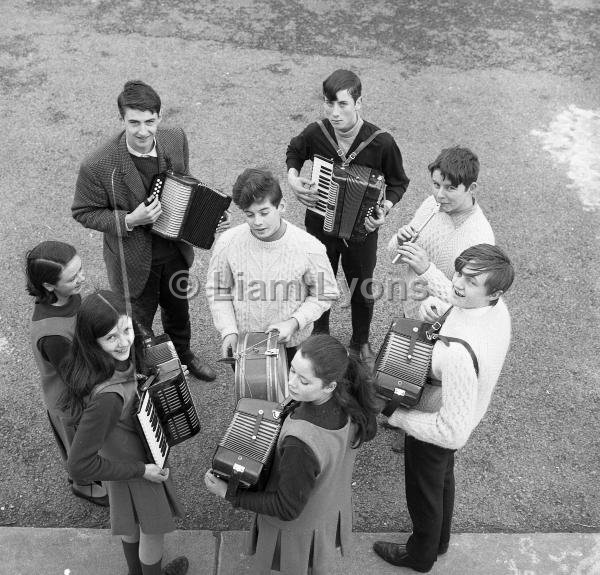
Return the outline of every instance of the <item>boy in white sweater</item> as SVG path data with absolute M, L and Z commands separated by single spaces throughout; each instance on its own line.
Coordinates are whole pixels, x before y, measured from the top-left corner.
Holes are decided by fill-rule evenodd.
M 451 278 L 454 271 L 454 261 L 462 251 L 471 246 L 481 243 L 495 244 L 494 232 L 475 198 L 479 168 L 478 156 L 467 148 L 456 146 L 442 150 L 438 156 L 428 167 L 432 182 L 432 194 L 419 207 L 409 224 L 402 226 L 388 244 L 388 250 L 394 255 L 399 254 L 399 262 L 408 265 L 399 269 L 406 286 L 407 297 L 402 303 L 404 317 L 435 321 L 435 311 L 431 313 L 431 302 L 422 302 L 424 296 L 430 295 L 435 290 L 443 300 L 447 301 L 450 296 Z M 434 214 L 414 242 L 410 241 L 433 212 Z M 421 313 L 425 312 L 425 317 L 421 317 Z
M 282 218 L 284 204 L 279 182 L 269 171 L 262 169 L 246 169 L 237 179 L 233 187 L 233 201 L 244 213 L 247 221 L 223 233 L 216 241 L 207 272 L 206 291 L 214 324 L 222 338 L 221 357 L 226 357 L 236 350 L 238 334 L 247 331 L 279 330 L 279 341 L 285 342 L 290 362 L 298 344 L 310 335 L 314 323 L 339 296 L 337 283 L 323 245 L 314 237 Z
M 508 290 L 514 278 L 514 270 L 508 257 L 497 247 L 487 244 L 480 244 L 467 249 L 456 259 L 450 299 L 452 308 L 439 334 L 462 339 L 470 345 L 477 359 L 477 371 L 473 359 L 465 347 L 458 343 L 436 342 L 433 350 L 431 371 L 433 378 L 441 381 L 441 387 L 426 385 L 420 402 L 414 410 L 397 409 L 388 419 L 390 425 L 406 430 L 405 450 L 405 476 L 407 505 L 414 530 L 405 545 L 381 541 L 374 543 L 374 551 L 393 565 L 408 567 L 420 572 L 428 572 L 439 555 L 448 550 L 454 501 L 454 452 L 463 446 L 486 412 L 510 344 L 511 324 L 509 312 L 500 296 Z

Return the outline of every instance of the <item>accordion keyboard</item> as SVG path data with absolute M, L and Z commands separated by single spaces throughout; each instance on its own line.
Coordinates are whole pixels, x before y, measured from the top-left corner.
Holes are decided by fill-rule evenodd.
M 313 159 L 313 165 L 311 179 L 316 183 L 318 196 L 316 205 L 307 209 L 322 216 L 326 215 L 328 202 L 330 201 L 330 190 L 333 179 L 333 162 L 329 161 L 322 157 L 315 155 Z
M 138 421 L 145 439 L 147 447 L 151 454 L 154 461 L 159 467 L 163 467 L 168 456 L 169 450 L 169 446 L 157 414 L 150 397 L 150 393 L 144 393 L 140 405 L 137 415 Z

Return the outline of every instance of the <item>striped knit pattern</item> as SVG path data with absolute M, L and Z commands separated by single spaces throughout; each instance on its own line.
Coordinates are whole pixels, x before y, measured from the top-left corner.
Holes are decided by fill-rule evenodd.
M 441 330 L 440 334 L 461 338 L 468 342 L 475 352 L 479 366 L 479 376 L 476 375 L 471 356 L 461 344 L 452 343 L 448 346 L 439 341 L 435 344 L 432 357 L 432 375 L 443 383 L 440 387 L 426 385 L 421 400 L 415 409 L 407 410 L 399 408 L 389 417 L 389 424 L 403 428 L 407 433 L 422 441 L 451 449 L 458 449 L 462 447 L 487 410 L 510 344 L 511 330 L 510 315 L 504 302 L 501 298 L 496 305 L 473 309 L 453 308 Z
M 430 260 L 430 265 L 424 274 L 419 276 L 406 264 L 398 265 L 400 275 L 406 286 L 407 297 L 402 303 L 404 315 L 409 318 L 420 319 L 419 309 L 423 298 L 423 289 L 444 301 L 449 301 L 455 259 L 467 248 L 480 243 L 496 244 L 491 225 L 476 202 L 473 209 L 456 215 L 451 215 L 441 212 L 436 213 L 420 234 L 416 243 L 426 251 Z M 419 207 L 410 223 L 417 230 L 434 210 L 436 202 L 432 194 Z M 395 235 L 388 244 L 388 251 L 395 256 L 397 249 L 397 240 Z M 425 289 L 420 287 L 426 285 Z
M 83 161 L 80 167 L 72 208 L 72 216 L 85 227 L 103 232 L 103 253 L 110 285 L 113 290 L 123 293 L 119 251 L 119 244 L 122 243 L 130 290 L 132 299 L 140 295 L 147 281 L 152 261 L 152 236 L 147 226 L 138 226 L 127 233 L 124 220 L 126 215 L 131 212 L 146 199 L 147 190 L 126 146 L 125 131 L 112 138 Z M 156 135 L 159 173 L 169 168 L 177 172 L 188 173 L 189 157 L 187 137 L 181 128 L 158 128 Z M 190 267 L 194 257 L 192 246 L 178 242 L 179 248 Z M 117 218 L 120 223 L 120 233 L 117 225 Z
M 299 329 L 286 345 L 296 346 L 310 335 L 314 321 L 320 317 L 339 296 L 337 284 L 327 257 L 324 245 L 311 235 L 286 221 L 287 228 L 283 236 L 278 240 L 266 242 L 254 237 L 246 223 L 242 224 L 224 232 L 216 241 L 207 272 L 206 292 L 215 327 L 223 337 L 229 334 L 247 331 L 264 331 L 270 324 L 294 318 L 299 322 Z

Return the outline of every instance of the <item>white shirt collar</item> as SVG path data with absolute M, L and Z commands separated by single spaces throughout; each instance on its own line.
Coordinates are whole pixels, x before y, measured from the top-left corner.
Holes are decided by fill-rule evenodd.
M 127 148 L 130 154 L 134 155 L 134 156 L 143 158 L 146 157 L 157 157 L 156 140 L 157 139 L 154 139 L 153 144 L 153 146 L 150 152 L 144 154 L 137 151 L 132 148 L 126 140 Z

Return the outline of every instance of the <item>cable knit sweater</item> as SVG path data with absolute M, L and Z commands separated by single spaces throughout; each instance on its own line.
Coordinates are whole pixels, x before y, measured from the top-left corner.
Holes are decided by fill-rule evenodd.
M 479 376 L 476 375 L 472 359 L 462 344 L 452 343 L 448 346 L 439 341 L 435 344 L 432 357 L 432 375 L 443 383 L 440 387 L 426 385 L 421 399 L 415 409 L 409 410 L 399 408 L 389 417 L 389 424 L 403 428 L 407 433 L 422 441 L 450 449 L 459 449 L 465 444 L 473 430 L 482 419 L 488 407 L 509 347 L 511 334 L 511 323 L 509 311 L 501 298 L 496 305 L 472 309 L 453 308 L 441 329 L 441 334 L 464 339 L 471 345 L 477 357 L 479 366 Z
M 229 334 L 247 331 L 263 331 L 272 323 L 294 318 L 298 321 L 299 327 L 286 345 L 290 347 L 296 346 L 310 335 L 314 321 L 320 317 L 340 295 L 337 284 L 327 257 L 324 245 L 311 235 L 286 221 L 287 228 L 283 236 L 275 241 L 265 242 L 253 236 L 249 226 L 245 223 L 223 232 L 215 244 L 207 273 L 206 291 L 215 327 L 223 337 Z
M 428 295 L 435 295 L 444 301 L 448 301 L 451 288 L 451 279 L 454 273 L 454 261 L 466 248 L 482 243 L 495 244 L 494 234 L 488 220 L 476 202 L 471 210 L 453 216 L 443 212 L 436 213 L 420 234 L 416 243 L 426 251 L 430 260 L 429 268 L 418 277 L 409 265 L 403 264 L 399 266 L 401 276 L 406 286 L 407 297 L 402 303 L 405 318 L 420 319 L 419 308 L 423 298 L 423 291 L 427 291 Z M 415 229 L 419 228 L 435 208 L 436 202 L 432 194 L 419 207 L 410 223 Z M 398 245 L 395 234 L 388 244 L 389 253 L 396 255 Z

